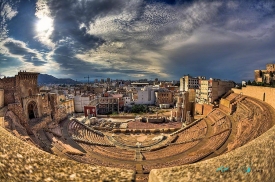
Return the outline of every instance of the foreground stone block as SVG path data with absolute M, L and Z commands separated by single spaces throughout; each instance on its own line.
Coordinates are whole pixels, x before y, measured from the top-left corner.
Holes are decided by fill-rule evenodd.
M 149 182 L 163 182 L 170 181 L 168 182 L 193 181 L 226 181 L 230 182 L 237 181 L 235 182 L 246 181 L 265 181 L 267 182 L 274 181 L 275 173 L 275 126 L 274 126 L 265 133 L 254 140 L 243 146 L 223 155 L 207 160 L 193 164 L 169 168 L 158 169 L 154 169 L 150 171 L 149 178 Z M 229 170 L 216 170 L 221 168 L 227 169 Z
M 110 168 L 106 167 L 94 166 L 80 163 L 52 155 L 24 142 L 12 135 L 7 131 L 4 128 L 0 127 L 0 181 L 97 181 L 134 181 L 135 177 L 134 171 L 121 169 Z

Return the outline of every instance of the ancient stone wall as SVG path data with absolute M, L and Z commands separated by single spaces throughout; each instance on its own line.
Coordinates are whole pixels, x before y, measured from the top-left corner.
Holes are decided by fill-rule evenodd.
M 254 70 L 254 79 L 258 84 L 258 82 L 262 82 L 262 71 L 260 70 Z
M 213 106 L 212 105 L 204 104 L 203 105 L 203 115 L 207 115 L 213 110 Z
M 20 92 L 21 97 L 25 97 L 38 94 L 38 87 L 37 83 L 38 73 L 23 72 L 19 72 L 18 75 L 14 76 L 16 77 L 16 84 L 18 92 Z
M 37 95 L 31 95 L 33 96 L 28 96 L 23 98 L 22 100 L 23 102 L 23 106 L 24 106 L 23 108 L 25 112 L 24 112 L 27 117 L 28 117 L 28 105 L 31 103 L 35 103 L 35 105 L 37 109 L 37 114 L 36 112 L 35 117 L 41 117 L 40 110 L 39 106 L 38 101 L 39 96 Z
M 4 107 L 4 89 L 0 89 L 0 108 Z
M 58 100 L 58 95 L 56 94 L 49 94 L 49 98 L 51 110 L 52 111 L 51 113 L 53 117 L 53 120 L 57 123 L 58 123 L 63 120 L 67 117 L 67 114 L 66 107 L 58 104 L 59 103 Z
M 4 105 L 6 106 L 11 103 L 14 103 L 15 101 L 14 94 L 16 91 L 15 77 L 7 77 L 9 78 L 4 78 L 2 79 L 3 87 L 2 87 L 4 90 Z
M 12 103 L 14 104 L 9 104 L 8 106 L 8 110 L 12 111 L 19 119 L 20 120 L 20 124 L 28 129 L 28 119 L 25 114 L 23 109 L 21 103 Z
M 256 98 L 267 103 L 273 107 L 274 109 L 275 107 L 275 88 L 269 87 L 251 86 L 245 86 L 247 87 L 242 87 L 242 89 L 231 89 L 235 92 L 233 93 L 241 94 L 255 98 Z
M 49 100 L 49 98 L 47 94 L 43 94 L 39 96 L 38 100 L 38 104 L 40 111 L 40 112 L 42 116 L 49 115 L 51 114 L 51 106 Z
M 203 105 L 201 104 L 196 103 L 195 106 L 195 113 L 201 115 L 203 114 Z
M 63 106 L 57 106 L 59 107 L 55 107 L 54 118 L 53 118 L 56 123 L 58 123 L 63 120 L 66 119 L 67 115 L 66 108 Z
M 275 71 L 275 64 L 266 64 L 266 69 L 268 72 L 272 72 Z
M 220 101 L 220 105 L 222 105 L 228 108 L 230 107 L 230 101 L 226 99 L 223 99 L 223 97 Z
M 2 90 L 3 86 L 3 79 L 0 78 L 0 87 Z
M 4 127 L 3 128 L 5 127 L 4 118 L 5 117 L 0 116 L 0 127 Z
M 57 102 L 58 104 L 57 98 L 57 94 L 50 93 L 49 95 L 48 93 L 48 98 L 51 110 L 51 114 L 53 118 L 56 112 Z
M 53 121 L 52 120 L 50 116 L 45 116 L 41 118 L 38 118 L 41 120 L 33 127 L 32 128 L 33 131 L 36 131 L 47 128 L 49 123 Z
M 219 108 L 225 112 L 226 113 L 230 113 L 231 111 L 230 106 L 226 107 L 228 106 L 222 105 L 220 103 Z

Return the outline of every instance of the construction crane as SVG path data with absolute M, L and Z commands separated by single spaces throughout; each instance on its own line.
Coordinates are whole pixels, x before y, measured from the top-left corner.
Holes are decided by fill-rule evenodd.
M 89 74 L 87 77 L 83 77 L 88 79 L 88 85 L 89 83 L 89 77 L 90 79 Z

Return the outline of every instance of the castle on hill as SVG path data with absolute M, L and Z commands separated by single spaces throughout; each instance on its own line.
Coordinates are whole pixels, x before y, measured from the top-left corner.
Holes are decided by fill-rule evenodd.
M 268 63 L 270 64 L 266 64 L 266 70 L 254 70 L 255 82 L 258 83 L 264 83 L 269 84 L 273 83 L 273 82 L 275 79 L 275 74 L 274 76 L 275 70 L 275 64 L 274 64 Z

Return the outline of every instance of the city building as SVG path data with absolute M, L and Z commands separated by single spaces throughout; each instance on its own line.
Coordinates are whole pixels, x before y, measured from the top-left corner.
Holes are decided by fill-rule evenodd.
M 173 92 L 170 91 L 166 89 L 160 89 L 156 91 L 155 92 L 155 105 L 160 107 L 160 104 L 168 104 L 169 106 L 173 106 Z
M 84 112 L 89 115 L 89 112 L 86 111 L 89 109 L 94 108 L 96 109 L 91 111 L 90 114 L 93 113 L 95 117 L 95 115 L 102 115 L 111 114 L 114 112 L 120 113 L 119 112 L 121 107 L 122 108 L 124 105 L 124 100 L 120 97 L 115 97 L 109 96 L 111 97 L 100 97 L 95 99 L 91 101 L 83 107 Z
M 184 77 L 180 78 L 180 92 L 187 91 L 189 91 L 189 89 L 199 89 L 200 80 L 205 79 L 205 77 L 200 77 L 202 76 L 197 77 L 193 77 L 189 75 L 185 75 Z
M 109 79 L 108 77 L 106 80 L 107 83 L 110 83 L 111 81 L 110 77 Z
M 94 97 L 89 96 L 91 95 L 86 95 L 84 94 L 82 95 L 76 95 L 74 98 L 74 104 L 75 112 L 84 112 L 84 106 L 89 105 L 89 104 Z
M 146 86 L 142 88 L 139 89 L 141 90 L 137 90 L 137 94 L 134 94 L 134 103 L 137 104 L 154 105 L 155 103 L 155 94 L 156 88 L 155 88 L 152 86 Z
M 201 80 L 200 83 L 200 87 L 196 92 L 196 103 L 203 104 L 214 104 L 214 102 L 219 100 L 222 96 L 230 90 L 235 87 L 235 82 L 231 81 L 223 81 L 219 79 L 214 79 L 210 78 L 209 80 Z

